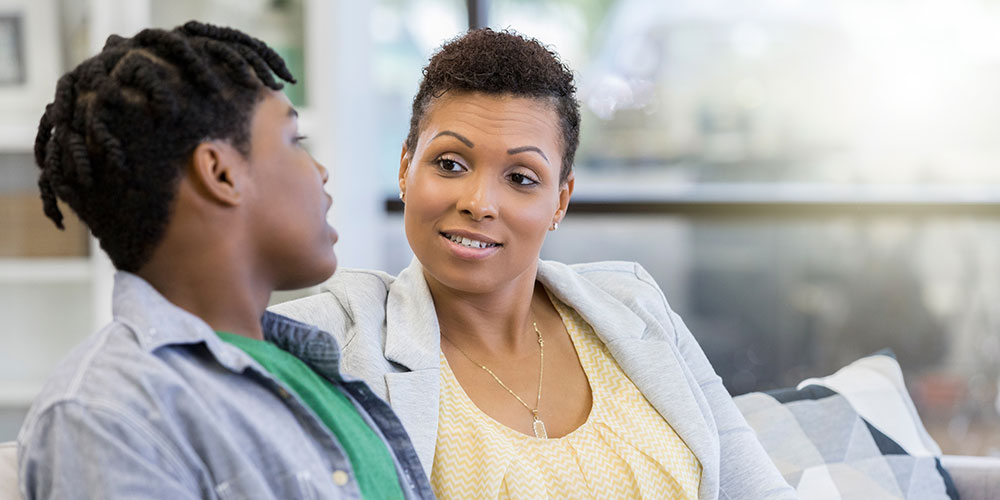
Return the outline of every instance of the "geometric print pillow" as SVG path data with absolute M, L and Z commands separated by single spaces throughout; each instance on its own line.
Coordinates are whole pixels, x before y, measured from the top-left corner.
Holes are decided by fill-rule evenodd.
M 954 484 L 938 458 L 942 452 L 921 423 L 903 382 L 901 371 L 891 352 L 884 351 L 854 362 L 828 377 L 807 380 L 793 388 L 741 395 L 735 398 L 736 403 L 778 469 L 803 500 L 926 500 L 956 500 L 958 496 Z

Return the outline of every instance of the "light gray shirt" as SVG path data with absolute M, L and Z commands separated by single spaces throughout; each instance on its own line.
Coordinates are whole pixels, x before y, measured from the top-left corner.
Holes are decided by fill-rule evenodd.
M 679 316 L 672 311 L 657 284 L 639 264 L 626 262 L 602 262 L 569 266 L 557 262 L 539 261 L 537 280 L 560 301 L 577 311 L 590 325 L 628 377 L 696 455 L 702 466 L 699 500 L 790 499 L 797 497 L 768 457 L 696 341 Z M 389 401 L 406 428 L 428 475 L 433 461 L 438 426 L 440 333 L 434 306 L 420 263 L 415 260 L 397 278 L 378 271 L 340 270 L 322 288 L 321 294 L 273 307 L 275 311 L 314 324 L 334 334 L 343 346 L 342 370 L 369 383 L 375 393 Z
M 19 434 L 19 481 L 24 500 L 93 498 L 98 499 L 360 499 L 360 492 L 347 456 L 337 439 L 308 406 L 241 350 L 222 341 L 205 322 L 170 303 L 140 277 L 120 271 L 115 277 L 113 322 L 75 348 L 53 373 L 33 405 Z M 298 357 L 345 394 L 392 451 L 401 487 L 407 499 L 434 497 L 406 432 L 387 404 L 374 395 L 363 382 L 341 378 L 339 348 L 333 337 L 318 329 L 269 312 L 261 319 L 266 339 Z

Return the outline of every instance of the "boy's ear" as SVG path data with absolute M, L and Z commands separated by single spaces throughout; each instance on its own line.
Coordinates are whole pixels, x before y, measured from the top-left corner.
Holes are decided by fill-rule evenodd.
M 200 143 L 195 149 L 191 157 L 189 168 L 190 179 L 202 195 L 211 200 L 222 205 L 235 206 L 240 204 L 244 197 L 246 166 L 242 154 L 226 141 L 214 140 Z

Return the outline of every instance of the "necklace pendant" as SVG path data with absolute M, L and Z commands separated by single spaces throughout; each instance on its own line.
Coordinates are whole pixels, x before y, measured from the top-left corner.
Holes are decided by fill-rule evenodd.
M 535 414 L 533 421 L 533 431 L 536 438 L 544 439 L 548 439 L 547 432 L 544 423 Z

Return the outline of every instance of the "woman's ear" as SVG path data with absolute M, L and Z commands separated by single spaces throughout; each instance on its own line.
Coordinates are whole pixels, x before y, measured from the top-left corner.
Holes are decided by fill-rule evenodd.
M 209 200 L 222 205 L 235 206 L 241 203 L 245 195 L 244 191 L 246 186 L 246 162 L 242 154 L 226 141 L 214 140 L 200 143 L 195 149 L 191 156 L 188 168 L 188 174 L 198 193 Z
M 400 191 L 400 197 L 401 199 L 405 197 L 405 191 L 406 177 L 412 159 L 411 154 L 407 147 L 405 141 L 402 146 L 398 176 L 398 183 Z
M 575 173 L 571 170 L 565 182 L 560 185 L 559 192 L 559 203 L 558 208 L 553 218 L 553 223 L 559 223 L 565 217 L 574 188 L 575 182 Z

